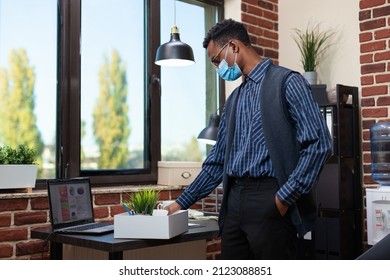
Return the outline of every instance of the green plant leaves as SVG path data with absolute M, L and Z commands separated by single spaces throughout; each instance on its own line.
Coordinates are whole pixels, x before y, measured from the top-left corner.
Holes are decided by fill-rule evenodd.
M 124 200 L 123 202 L 128 208 L 132 210 L 137 214 L 152 215 L 154 209 L 159 199 L 159 191 L 158 191 L 154 189 L 144 189 L 137 192 L 132 193 L 128 195 L 128 199 Z
M 36 163 L 37 155 L 36 151 L 34 149 L 30 149 L 26 144 L 22 144 L 15 148 L 15 149 L 9 146 L 0 147 L 0 164 L 34 164 Z
M 294 29 L 295 35 L 293 38 L 297 45 L 300 51 L 301 55 L 301 63 L 303 68 L 305 72 L 316 71 L 319 61 L 321 54 L 331 45 L 326 45 L 326 43 L 329 39 L 329 38 L 335 34 L 335 32 L 330 30 L 326 31 L 320 31 L 320 23 L 311 28 L 309 26 L 303 31 L 296 28 Z

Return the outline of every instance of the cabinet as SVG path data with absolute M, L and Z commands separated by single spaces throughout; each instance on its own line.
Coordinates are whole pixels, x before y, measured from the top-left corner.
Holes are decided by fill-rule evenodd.
M 315 259 L 354 259 L 360 255 L 362 251 L 362 199 L 360 153 L 360 127 L 358 101 L 358 88 L 337 84 L 336 89 L 336 103 L 328 103 L 326 98 L 317 99 L 326 95 L 326 87 L 322 86 L 313 87 L 313 95 L 319 104 L 333 139 L 332 156 L 325 165 L 320 174 L 317 187 L 318 217 L 316 226 L 312 234 L 313 249 Z

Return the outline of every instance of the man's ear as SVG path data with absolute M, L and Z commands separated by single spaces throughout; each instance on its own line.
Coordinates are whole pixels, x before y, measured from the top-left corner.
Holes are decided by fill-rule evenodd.
M 233 53 L 237 53 L 239 50 L 239 45 L 238 41 L 234 40 L 232 40 L 229 44 L 232 49 Z

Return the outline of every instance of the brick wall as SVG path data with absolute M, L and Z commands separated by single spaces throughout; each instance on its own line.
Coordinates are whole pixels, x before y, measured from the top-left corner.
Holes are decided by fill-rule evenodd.
M 253 46 L 262 57 L 268 57 L 272 59 L 274 63 L 278 64 L 279 55 L 278 16 L 278 0 L 241 0 L 241 20 L 246 26 L 251 39 L 251 42 Z
M 390 98 L 389 93 L 390 71 L 390 0 L 362 0 L 359 2 L 360 8 L 359 18 L 360 24 L 360 46 L 361 54 L 360 58 L 361 68 L 361 87 L 362 143 L 363 153 L 362 157 L 363 165 L 363 185 L 365 188 L 378 186 L 378 184 L 371 179 L 370 135 L 370 126 L 377 122 L 390 121 L 389 112 Z
M 43 191 L 36 191 L 36 192 L 25 194 L 0 194 L 0 260 L 5 259 L 49 259 L 49 244 L 44 247 L 44 240 L 30 239 L 31 230 L 42 228 L 50 227 L 47 192 Z M 124 194 L 131 190 L 125 188 L 115 193 L 112 189 L 108 189 L 93 190 L 94 202 L 94 214 L 97 221 L 113 220 L 113 216 L 124 211 L 120 203 Z M 220 259 L 220 240 L 217 238 L 213 240 L 208 240 L 207 247 L 207 259 Z M 182 190 L 165 190 L 160 192 L 160 200 L 170 200 L 178 197 Z
M 378 186 L 371 178 L 370 137 L 370 133 L 369 129 L 373 123 L 384 121 L 390 121 L 389 112 L 390 98 L 389 93 L 390 71 L 390 0 L 360 0 L 360 12 L 359 16 L 360 26 L 360 46 L 361 54 L 360 58 L 361 68 L 361 96 L 362 122 L 363 172 L 363 184 L 365 187 Z

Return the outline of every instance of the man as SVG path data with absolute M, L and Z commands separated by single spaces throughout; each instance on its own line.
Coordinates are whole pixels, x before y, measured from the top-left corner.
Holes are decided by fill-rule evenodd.
M 324 119 L 312 97 L 309 84 L 300 74 L 290 71 L 283 85 L 278 87 L 278 79 L 270 78 L 271 68 L 282 69 L 274 66 L 270 60 L 261 58 L 250 44 L 249 36 L 243 24 L 230 19 L 216 24 L 208 33 L 203 43 L 209 57 L 221 78 L 230 81 L 244 76 L 243 82 L 229 97 L 223 110 L 216 144 L 210 152 L 203 165 L 202 170 L 192 184 L 188 186 L 178 199 L 167 208 L 170 214 L 181 209 L 187 209 L 198 200 L 206 196 L 223 181 L 224 195 L 219 218 L 221 234 L 221 254 L 223 259 L 296 259 L 296 243 L 297 235 L 301 236 L 311 228 L 313 222 L 306 223 L 304 211 L 313 217 L 316 213 L 315 209 L 305 204 L 314 187 L 319 174 L 331 151 L 331 138 Z M 286 104 L 288 117 L 284 117 L 280 104 Z M 285 101 L 274 104 L 272 99 Z M 274 135 L 283 135 L 279 139 Z M 287 141 L 292 136 L 293 142 Z M 290 156 L 281 160 L 286 154 Z M 299 203 L 304 206 L 299 209 Z M 271 98 L 265 99 L 267 95 Z M 296 145 L 298 150 L 294 151 Z

